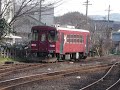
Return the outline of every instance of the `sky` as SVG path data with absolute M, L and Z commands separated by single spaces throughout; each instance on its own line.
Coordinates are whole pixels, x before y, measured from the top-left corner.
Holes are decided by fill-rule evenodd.
M 109 5 L 110 5 L 111 12 L 109 13 L 120 13 L 120 0 L 89 0 L 89 4 L 93 4 L 88 6 L 89 7 L 88 10 L 88 15 L 107 15 L 108 14 L 108 10 L 107 12 Z M 64 2 L 64 3 L 56 8 L 55 9 L 55 16 L 60 16 L 68 12 L 78 11 L 79 12 L 85 14 L 86 12 L 86 6 L 82 4 L 87 1 L 85 0 L 63 0 Z

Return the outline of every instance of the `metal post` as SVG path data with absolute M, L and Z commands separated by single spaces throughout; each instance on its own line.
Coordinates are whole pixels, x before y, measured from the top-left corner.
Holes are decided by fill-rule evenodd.
M 42 5 L 41 7 L 42 3 L 42 0 L 40 0 L 40 6 L 39 11 L 40 9 L 39 14 L 39 20 L 41 23 L 41 11 Z
M 86 2 L 86 23 L 88 23 L 88 0 Z
M 108 13 L 108 29 L 109 27 L 109 23 L 110 13 L 111 9 L 110 11 L 110 6 L 109 4 Z
M 1 11 L 2 7 L 1 9 L 2 4 L 2 2 L 1 4 L 2 0 L 0 0 L 0 15 L 2 13 Z M 0 16 L 1 19 L 3 17 L 1 16 Z
M 85 2 L 86 3 L 82 5 L 86 5 L 86 25 L 88 22 L 88 5 L 93 5 L 88 3 L 90 2 L 88 0 Z
M 107 27 L 107 29 L 108 31 L 106 32 L 109 33 L 109 26 L 110 18 L 110 13 L 111 9 L 110 8 L 110 4 L 107 11 L 106 9 L 107 12 L 108 10 L 108 14 Z M 107 36 L 107 38 L 109 38 L 109 34 Z

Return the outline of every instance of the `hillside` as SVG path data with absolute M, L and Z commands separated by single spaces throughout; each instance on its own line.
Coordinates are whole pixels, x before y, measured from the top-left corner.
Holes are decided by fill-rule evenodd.
M 107 20 L 107 17 L 109 16 L 105 15 L 91 15 L 89 16 L 91 19 L 98 20 Z M 111 14 L 110 15 L 110 20 L 116 21 L 120 21 L 120 14 L 118 13 L 113 13 Z
M 86 26 L 87 28 L 86 21 L 86 16 L 85 16 L 82 14 L 78 12 L 70 12 L 68 13 L 67 13 L 62 16 L 55 17 L 55 24 L 64 25 L 71 25 L 76 27 L 77 28 L 87 29 Z M 88 18 L 88 21 L 90 21 L 90 18 Z

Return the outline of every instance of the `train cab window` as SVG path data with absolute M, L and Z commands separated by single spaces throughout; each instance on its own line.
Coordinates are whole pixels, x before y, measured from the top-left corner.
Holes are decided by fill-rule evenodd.
M 36 31 L 32 32 L 32 39 L 33 41 L 37 41 L 38 39 L 38 32 L 34 32 Z
M 50 31 L 49 30 L 48 37 L 48 41 L 51 42 L 55 42 L 57 39 L 57 32 L 54 30 Z
M 42 34 L 41 36 L 41 40 L 42 42 L 46 41 L 46 34 Z

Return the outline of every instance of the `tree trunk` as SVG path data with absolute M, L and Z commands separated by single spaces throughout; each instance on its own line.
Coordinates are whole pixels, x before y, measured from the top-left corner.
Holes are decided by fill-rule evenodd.
M 1 1 L 3 0 L 0 0 L 0 14 L 3 13 L 1 11 Z M 2 18 L 2 16 L 0 15 L 0 18 Z

